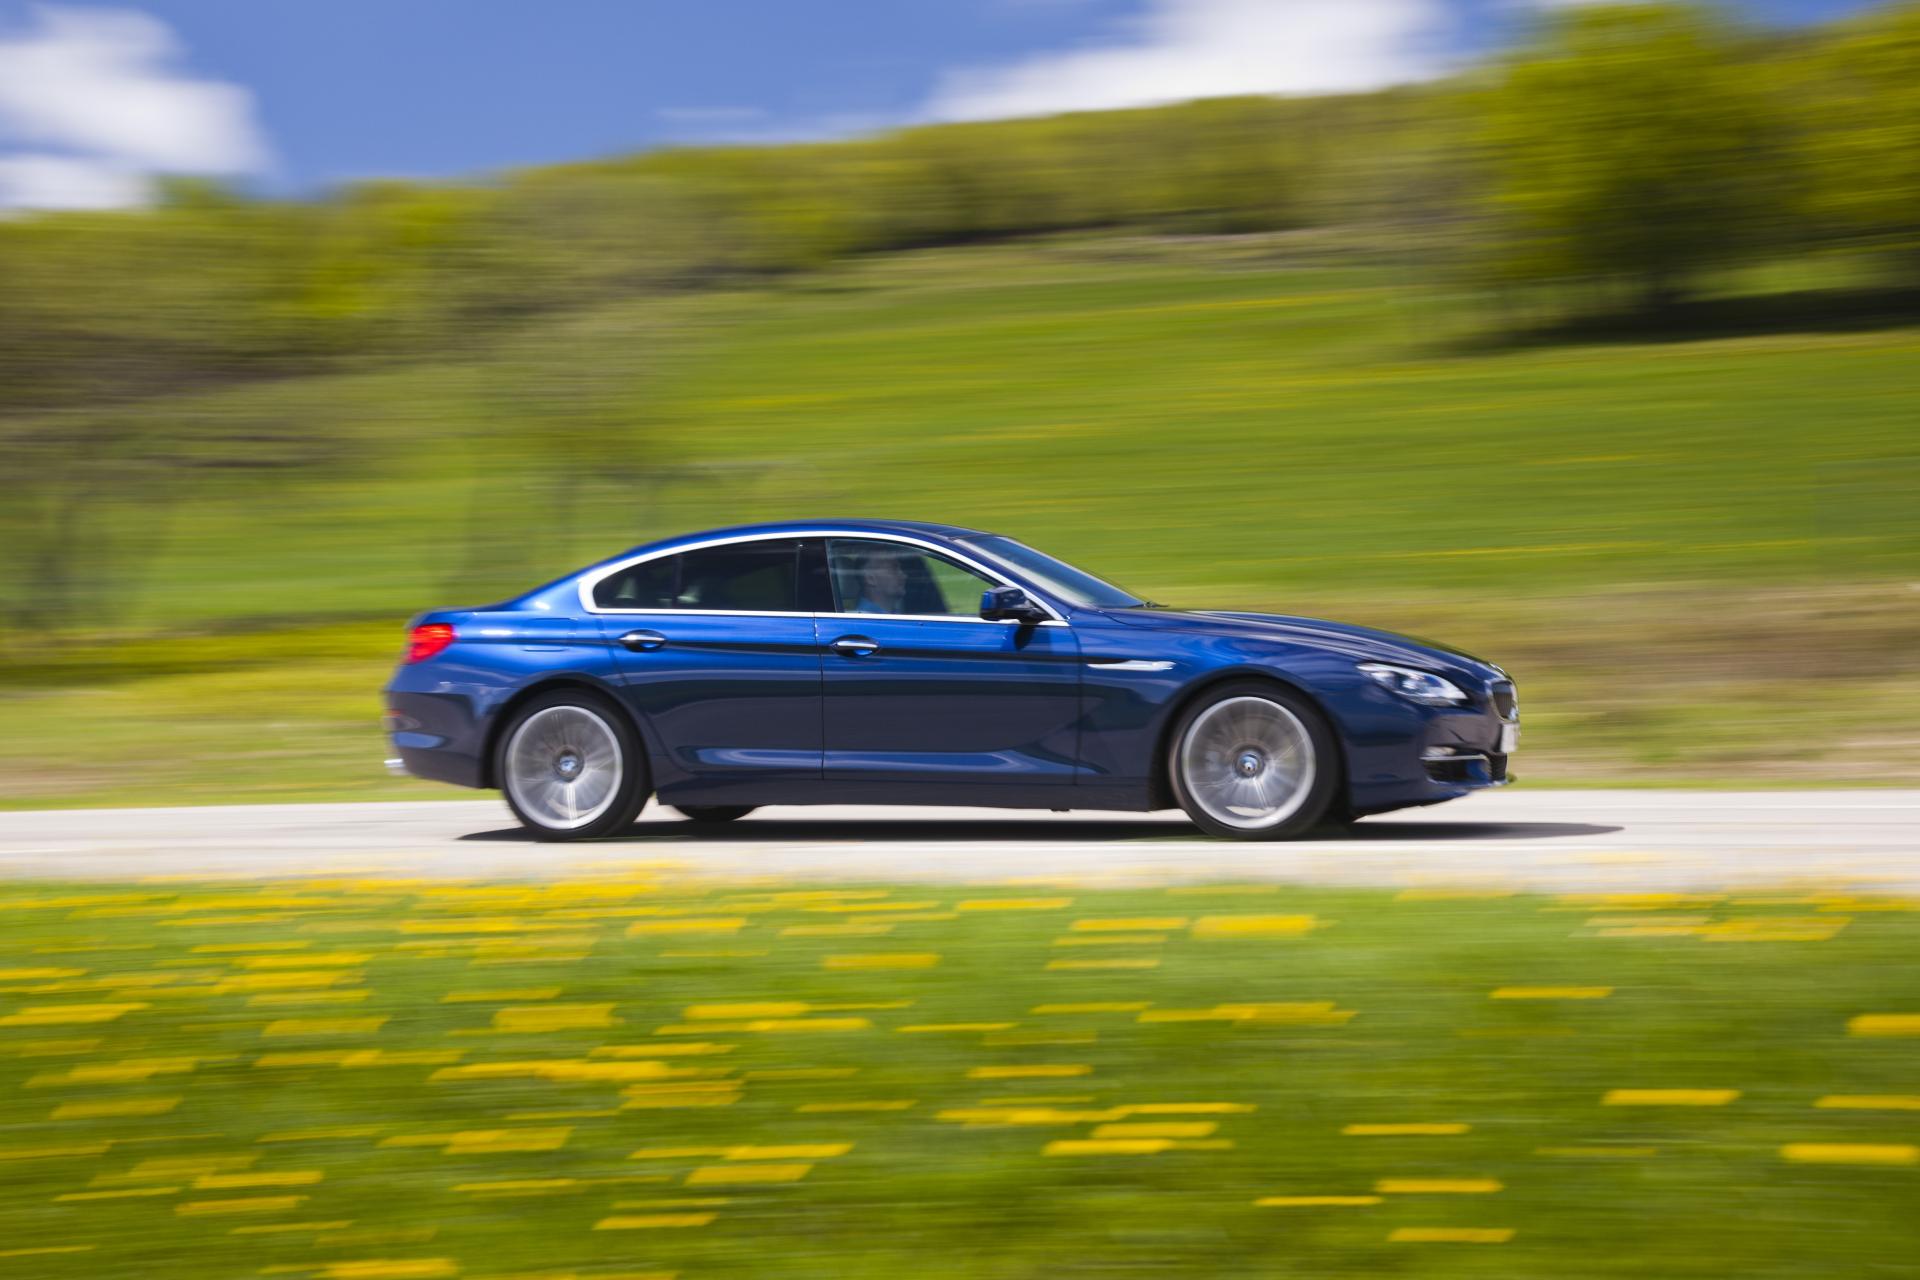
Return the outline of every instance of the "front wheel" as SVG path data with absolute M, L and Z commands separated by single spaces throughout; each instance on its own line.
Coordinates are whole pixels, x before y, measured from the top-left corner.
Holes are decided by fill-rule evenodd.
M 1172 735 L 1168 766 L 1176 798 L 1195 824 L 1210 834 L 1243 839 L 1272 840 L 1293 838 L 1313 828 L 1330 808 L 1339 780 L 1337 744 L 1323 716 L 1304 698 L 1280 686 L 1258 681 L 1236 681 L 1209 692 L 1183 713 Z
M 519 709 L 496 748 L 495 773 L 508 804 L 521 823 L 541 840 L 562 841 L 600 837 L 631 827 L 648 795 L 645 766 L 637 735 L 621 711 L 604 698 L 586 690 L 564 689 L 535 697 Z
M 713 806 L 672 806 L 684 817 L 699 824 L 720 824 L 734 821 L 752 812 L 755 806 L 735 805 L 715 805 Z

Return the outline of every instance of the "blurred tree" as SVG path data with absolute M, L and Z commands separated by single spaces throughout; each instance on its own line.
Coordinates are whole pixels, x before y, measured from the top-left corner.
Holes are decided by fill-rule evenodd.
M 1803 162 L 1812 179 L 1810 207 L 1826 233 L 1895 248 L 1911 274 L 1920 275 L 1920 4 L 1908 3 L 1874 13 L 1841 28 L 1806 61 L 1808 118 L 1800 136 Z
M 338 412 L 324 403 L 305 413 L 287 413 L 291 395 L 265 410 L 229 404 L 220 411 L 181 411 L 164 399 L 141 404 L 62 410 L 28 418 L 0 419 L 0 452 L 9 462 L 9 480 L 0 493 L 0 631 L 53 632 L 126 623 L 139 602 L 145 572 L 166 542 L 171 515 L 196 503 L 231 498 L 233 489 L 276 485 L 293 473 L 310 480 L 351 460 Z
M 1548 17 L 1538 39 L 1498 65 L 1492 84 L 1480 93 L 1480 161 L 1486 177 L 1490 264 L 1495 278 L 1508 282 L 1608 278 L 1630 279 L 1647 307 L 1663 308 L 1679 300 L 1703 269 L 1735 258 L 1786 232 L 1777 101 L 1756 75 L 1739 36 L 1711 9 L 1682 5 L 1622 4 L 1573 9 Z
M 723 268 L 721 241 L 713 225 L 714 211 L 699 192 L 626 161 L 524 171 L 507 177 L 488 213 L 488 250 L 482 271 L 504 307 L 513 298 L 521 311 L 588 305 L 608 298 L 698 286 Z

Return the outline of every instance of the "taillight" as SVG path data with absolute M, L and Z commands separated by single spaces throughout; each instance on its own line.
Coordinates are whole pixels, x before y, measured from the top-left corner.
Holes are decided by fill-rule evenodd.
M 405 662 L 416 663 L 429 659 L 447 649 L 455 641 L 455 630 L 451 624 L 424 624 L 411 628 Z

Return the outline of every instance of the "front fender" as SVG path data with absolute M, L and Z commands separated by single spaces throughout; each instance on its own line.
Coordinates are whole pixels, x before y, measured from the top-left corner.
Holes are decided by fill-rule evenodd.
M 1157 803 L 1171 804 L 1163 788 L 1168 735 L 1180 713 L 1210 688 L 1235 679 L 1268 679 L 1291 688 L 1325 714 L 1339 744 L 1350 791 L 1402 769 L 1408 743 L 1418 739 L 1426 723 L 1421 708 L 1394 697 L 1361 674 L 1351 656 L 1311 646 L 1250 636 L 1099 628 L 1082 634 L 1084 652 L 1082 757 L 1090 782 L 1147 789 Z

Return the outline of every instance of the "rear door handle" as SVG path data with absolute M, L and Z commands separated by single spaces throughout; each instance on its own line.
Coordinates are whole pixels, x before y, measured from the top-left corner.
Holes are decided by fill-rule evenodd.
M 855 635 L 841 637 L 832 642 L 830 646 L 834 651 L 845 656 L 854 657 L 870 655 L 878 651 L 880 647 L 877 642 L 867 637 Z
M 634 630 L 621 635 L 618 640 L 619 644 L 633 652 L 659 650 L 668 640 L 663 634 L 649 630 Z

